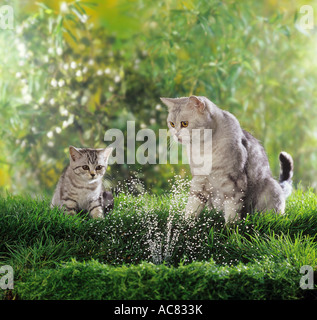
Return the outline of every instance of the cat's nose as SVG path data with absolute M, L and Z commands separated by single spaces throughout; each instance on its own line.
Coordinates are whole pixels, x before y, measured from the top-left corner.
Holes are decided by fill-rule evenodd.
M 95 175 L 95 173 L 90 173 L 93 178 Z

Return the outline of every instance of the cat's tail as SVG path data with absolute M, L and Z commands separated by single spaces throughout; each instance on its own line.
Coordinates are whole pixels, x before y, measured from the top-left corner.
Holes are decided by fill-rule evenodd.
M 293 160 L 291 156 L 287 153 L 283 151 L 284 152 L 281 152 L 279 156 L 280 164 L 280 172 L 279 181 L 280 185 L 282 188 L 285 198 L 286 198 L 291 194 L 292 190 L 292 180 L 294 167 L 293 164 Z

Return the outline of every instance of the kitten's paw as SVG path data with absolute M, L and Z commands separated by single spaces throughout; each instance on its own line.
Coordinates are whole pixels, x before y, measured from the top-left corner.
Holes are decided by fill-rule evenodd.
M 67 210 L 65 211 L 67 215 L 74 216 L 77 214 L 76 210 Z
M 188 202 L 185 209 L 185 219 L 198 218 L 200 214 L 204 208 L 205 207 L 205 203 L 203 202 L 198 198 L 194 196 L 190 196 L 188 200 Z
M 234 214 L 230 216 L 228 216 L 224 215 L 225 221 L 225 226 L 232 225 L 236 224 L 239 220 L 240 222 L 240 217 L 238 213 L 237 213 L 235 214 Z
M 99 208 L 95 208 L 90 212 L 90 216 L 94 219 L 104 219 L 104 215 L 103 211 L 101 207 L 97 207 Z

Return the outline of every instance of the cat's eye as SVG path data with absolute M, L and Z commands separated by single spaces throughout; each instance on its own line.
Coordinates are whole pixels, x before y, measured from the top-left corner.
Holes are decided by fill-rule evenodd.
M 87 165 L 85 165 L 81 167 L 85 170 L 89 170 L 89 166 Z
M 174 129 L 175 125 L 173 122 L 172 122 L 170 122 L 171 127 L 173 127 Z
M 97 170 L 101 170 L 102 168 L 101 164 L 100 166 L 99 164 L 98 167 L 97 165 L 95 169 Z
M 188 121 L 181 121 L 181 127 L 184 128 L 188 127 Z

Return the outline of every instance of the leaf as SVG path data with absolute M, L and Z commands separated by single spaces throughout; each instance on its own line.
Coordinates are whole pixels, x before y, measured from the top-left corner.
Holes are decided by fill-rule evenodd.
M 279 29 L 280 32 L 289 38 L 291 34 L 290 31 L 289 27 L 285 25 L 286 26 L 281 26 Z
M 62 30 L 66 31 L 68 35 L 72 38 L 75 43 L 78 43 L 78 41 L 74 34 L 69 30 L 71 29 L 65 28 Z
M 76 15 L 69 13 L 65 15 L 65 19 L 73 22 L 77 25 L 79 24 L 79 22 L 77 18 L 76 19 Z
M 74 6 L 76 5 L 71 5 L 69 6 L 70 8 L 75 14 L 79 19 L 81 21 L 83 20 L 83 16 L 79 10 Z
M 80 12 L 81 10 L 81 12 L 84 16 L 86 13 L 85 9 L 81 6 L 79 1 L 76 1 L 75 5 L 73 5 L 77 7 Z
M 62 32 L 63 20 L 64 20 L 62 16 L 58 16 L 57 21 L 57 25 L 53 32 L 53 34 L 57 35 L 61 33 Z
M 89 8 L 93 9 L 97 9 L 98 5 L 99 5 L 98 3 L 90 2 L 86 2 L 80 1 L 81 5 L 83 5 Z
M 252 72 L 253 74 L 254 72 L 254 70 L 248 61 L 243 61 L 242 63 L 246 70 L 248 70 Z

